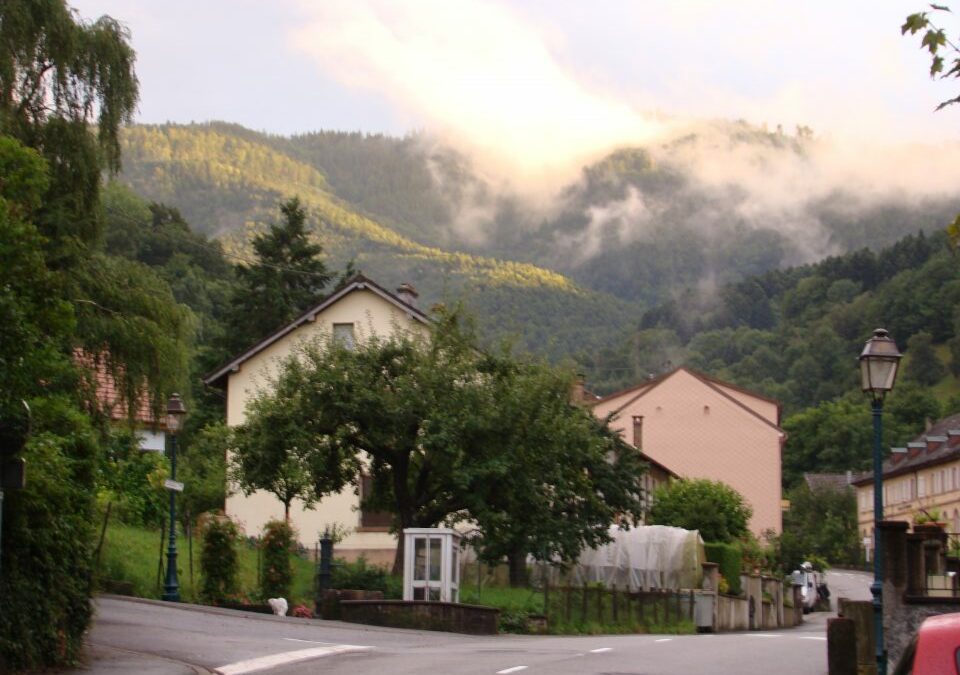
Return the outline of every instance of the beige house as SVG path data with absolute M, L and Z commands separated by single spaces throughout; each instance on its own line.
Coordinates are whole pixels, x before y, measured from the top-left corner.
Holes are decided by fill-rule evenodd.
M 739 492 L 754 510 L 749 529 L 760 537 L 768 529 L 778 533 L 782 530 L 781 456 L 786 434 L 780 427 L 780 405 L 775 401 L 682 367 L 635 387 L 605 397 L 592 404 L 595 414 L 602 419 L 613 413 L 612 427 L 654 461 L 684 477 L 709 479 L 726 483 Z
M 399 330 L 425 334 L 429 331 L 430 319 L 416 307 L 417 294 L 411 285 L 404 284 L 393 294 L 362 275 L 358 275 L 293 321 L 262 340 L 206 377 L 205 382 L 226 391 L 226 420 L 228 425 L 235 426 L 244 423 L 247 402 L 265 386 L 282 361 L 291 355 L 296 345 L 321 336 L 352 344 L 372 335 L 387 336 Z M 302 543 L 316 541 L 324 529 L 335 525 L 345 527 L 349 533 L 337 548 L 338 555 L 350 559 L 363 554 L 373 563 L 392 563 L 396 544 L 394 536 L 389 533 L 389 519 L 382 514 L 362 512 L 359 507 L 360 499 L 352 485 L 337 494 L 327 497 L 308 510 L 298 501 L 291 506 L 291 521 L 298 530 Z M 283 504 L 268 492 L 259 491 L 247 496 L 235 490 L 226 502 L 226 512 L 251 535 L 258 534 L 267 521 L 284 518 Z M 358 481 L 360 492 L 369 488 L 369 483 L 361 476 Z
M 945 523 L 947 531 L 954 534 L 960 533 L 960 414 L 955 414 L 938 422 L 903 448 L 895 448 L 889 459 L 883 463 L 883 497 L 884 519 L 913 522 L 921 515 L 924 519 L 935 515 L 939 521 Z M 873 537 L 873 472 L 862 474 L 852 481 L 857 491 L 858 528 L 868 559 L 872 559 Z

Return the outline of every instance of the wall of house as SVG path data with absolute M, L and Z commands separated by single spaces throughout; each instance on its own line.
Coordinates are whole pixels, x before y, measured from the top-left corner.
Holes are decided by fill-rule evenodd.
M 937 510 L 949 533 L 960 533 L 960 459 L 896 476 L 884 478 L 884 519 L 913 522 L 924 510 L 931 513 Z M 873 537 L 873 488 L 871 484 L 857 486 L 858 529 L 861 541 L 866 537 Z
M 630 441 L 633 415 L 643 416 L 642 451 L 684 477 L 722 481 L 737 490 L 751 506 L 754 512 L 749 524 L 751 531 L 758 535 L 769 529 L 779 533 L 782 529 L 781 504 L 781 450 L 782 432 L 684 370 L 680 369 L 625 407 L 610 426 Z M 593 409 L 601 418 L 631 398 L 626 395 L 612 401 L 603 401 Z
M 230 374 L 227 385 L 227 424 L 234 427 L 244 422 L 247 402 L 265 385 L 284 359 L 290 356 L 296 346 L 306 341 L 331 334 L 334 324 L 353 323 L 357 340 L 374 335 L 389 335 L 398 329 L 427 334 L 428 328 L 370 290 L 357 290 L 347 295 L 317 315 L 315 322 L 303 325 L 243 363 L 238 372 Z M 311 509 L 306 509 L 297 501 L 291 507 L 291 521 L 298 531 L 300 541 L 308 546 L 316 542 L 324 528 L 337 525 L 346 527 L 351 533 L 336 547 L 338 556 L 353 559 L 362 554 L 371 562 L 392 562 L 397 540 L 383 528 L 360 529 L 359 499 L 351 485 L 337 494 L 328 496 Z M 268 520 L 283 518 L 283 504 L 268 492 L 258 491 L 248 496 L 234 489 L 234 494 L 226 501 L 226 512 L 240 524 L 248 535 L 258 535 Z

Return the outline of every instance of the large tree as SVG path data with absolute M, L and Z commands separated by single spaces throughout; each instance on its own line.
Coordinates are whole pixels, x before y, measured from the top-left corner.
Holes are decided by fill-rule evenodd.
M 527 553 L 571 559 L 583 546 L 603 541 L 609 525 L 619 519 L 628 521 L 639 514 L 639 478 L 642 468 L 635 452 L 617 443 L 587 412 L 569 406 L 569 381 L 544 368 L 519 368 L 478 351 L 455 313 L 441 313 L 430 337 L 400 332 L 388 338 L 372 337 L 351 348 L 328 339 L 306 345 L 283 364 L 277 378 L 248 406 L 247 423 L 238 430 L 237 461 L 247 489 L 270 489 L 279 482 L 291 482 L 307 470 L 312 479 L 307 495 L 311 500 L 356 482 L 361 466 L 373 478 L 373 494 L 364 496 L 364 508 L 392 511 L 395 529 L 430 527 L 459 518 L 474 518 L 482 533 L 481 541 L 490 557 L 505 555 L 523 561 Z M 402 550 L 398 550 L 394 570 L 401 568 Z
M 100 192 L 103 173 L 119 168 L 119 128 L 134 112 L 138 86 L 133 70 L 134 55 L 125 30 L 109 16 L 92 23 L 84 22 L 61 0 L 7 0 L 0 5 L 0 259 L 0 332 L 0 427 L 9 427 L 12 411 L 25 399 L 33 409 L 33 435 L 20 451 L 30 467 L 25 488 L 4 495 L 0 630 L 0 671 L 76 662 L 90 615 L 92 521 L 98 457 L 104 438 L 103 418 L 96 415 L 95 387 L 84 387 L 74 360 L 78 348 L 112 372 L 133 412 L 147 391 L 156 407 L 183 371 L 186 338 L 191 330 L 190 313 L 175 303 L 168 287 L 146 267 L 102 254 Z
M 856 565 L 860 558 L 857 523 L 856 498 L 853 489 L 821 486 L 812 489 L 804 482 L 787 493 L 791 508 L 784 513 L 783 533 L 780 537 L 781 557 L 785 570 L 797 569 L 803 561 L 812 556 L 820 557 L 835 565 L 843 564 Z
M 493 424 L 479 455 L 471 457 L 465 516 L 477 525 L 478 531 L 472 542 L 483 559 L 493 563 L 508 558 L 511 585 L 525 585 L 528 554 L 541 561 L 568 562 L 576 560 L 583 549 L 608 542 L 611 524 L 628 527 L 638 522 L 642 514 L 640 479 L 645 470 L 638 451 L 624 442 L 588 410 L 570 404 L 572 374 L 540 364 L 516 364 L 507 359 L 500 359 L 493 406 L 489 411 Z
M 255 260 L 249 264 L 237 267 L 240 284 L 234 295 L 228 322 L 230 326 L 228 347 L 231 352 L 237 352 L 288 322 L 317 301 L 322 291 L 332 278 L 321 256 L 323 248 L 311 240 L 306 228 L 306 212 L 298 198 L 294 197 L 280 204 L 282 222 L 271 224 L 266 231 L 255 236 L 252 242 Z

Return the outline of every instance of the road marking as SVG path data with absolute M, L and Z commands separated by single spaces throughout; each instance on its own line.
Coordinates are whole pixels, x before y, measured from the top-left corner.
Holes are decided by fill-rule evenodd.
M 672 638 L 663 638 L 655 640 L 655 642 L 667 642 L 672 640 Z
M 604 647 L 606 648 L 601 648 L 590 650 L 592 654 L 593 653 L 602 653 L 612 651 L 612 648 Z
M 498 670 L 496 675 L 509 675 L 507 674 L 525 670 L 529 666 L 521 665 L 499 671 Z
M 775 634 L 753 633 L 746 634 L 751 637 L 770 638 L 777 638 L 784 636 L 781 634 Z
M 816 636 L 800 636 L 799 639 L 814 640 L 822 641 L 826 641 L 827 639 L 826 637 Z
M 281 638 L 284 640 L 304 643 L 317 644 L 330 645 L 333 643 L 328 642 L 307 640 L 292 638 Z
M 338 654 L 370 650 L 373 647 L 352 645 L 335 645 L 328 647 L 307 649 L 271 655 L 225 665 L 214 669 L 214 672 L 220 675 L 241 675 L 269 669 L 292 663 Z

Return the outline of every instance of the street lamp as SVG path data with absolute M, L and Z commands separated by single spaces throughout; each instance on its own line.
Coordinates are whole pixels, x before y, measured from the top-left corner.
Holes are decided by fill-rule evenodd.
M 876 329 L 871 338 L 867 341 L 859 358 L 862 390 L 871 394 L 874 437 L 873 454 L 874 526 L 873 536 L 874 544 L 874 580 L 872 586 L 877 674 L 886 675 L 886 653 L 883 640 L 882 590 L 883 580 L 880 524 L 883 519 L 882 478 L 882 413 L 884 396 L 893 388 L 901 356 L 894 341 L 885 329 Z
M 186 409 L 179 395 L 175 393 L 168 399 L 167 408 L 166 427 L 170 435 L 170 445 L 171 453 L 170 457 L 171 467 L 170 480 L 167 485 L 169 493 L 169 510 L 170 514 L 169 541 L 167 556 L 167 572 L 162 599 L 166 601 L 180 602 L 180 597 L 176 563 L 177 559 L 176 540 L 176 508 L 175 504 L 176 486 L 176 466 L 177 434 L 182 427 L 183 421 L 186 414 Z

